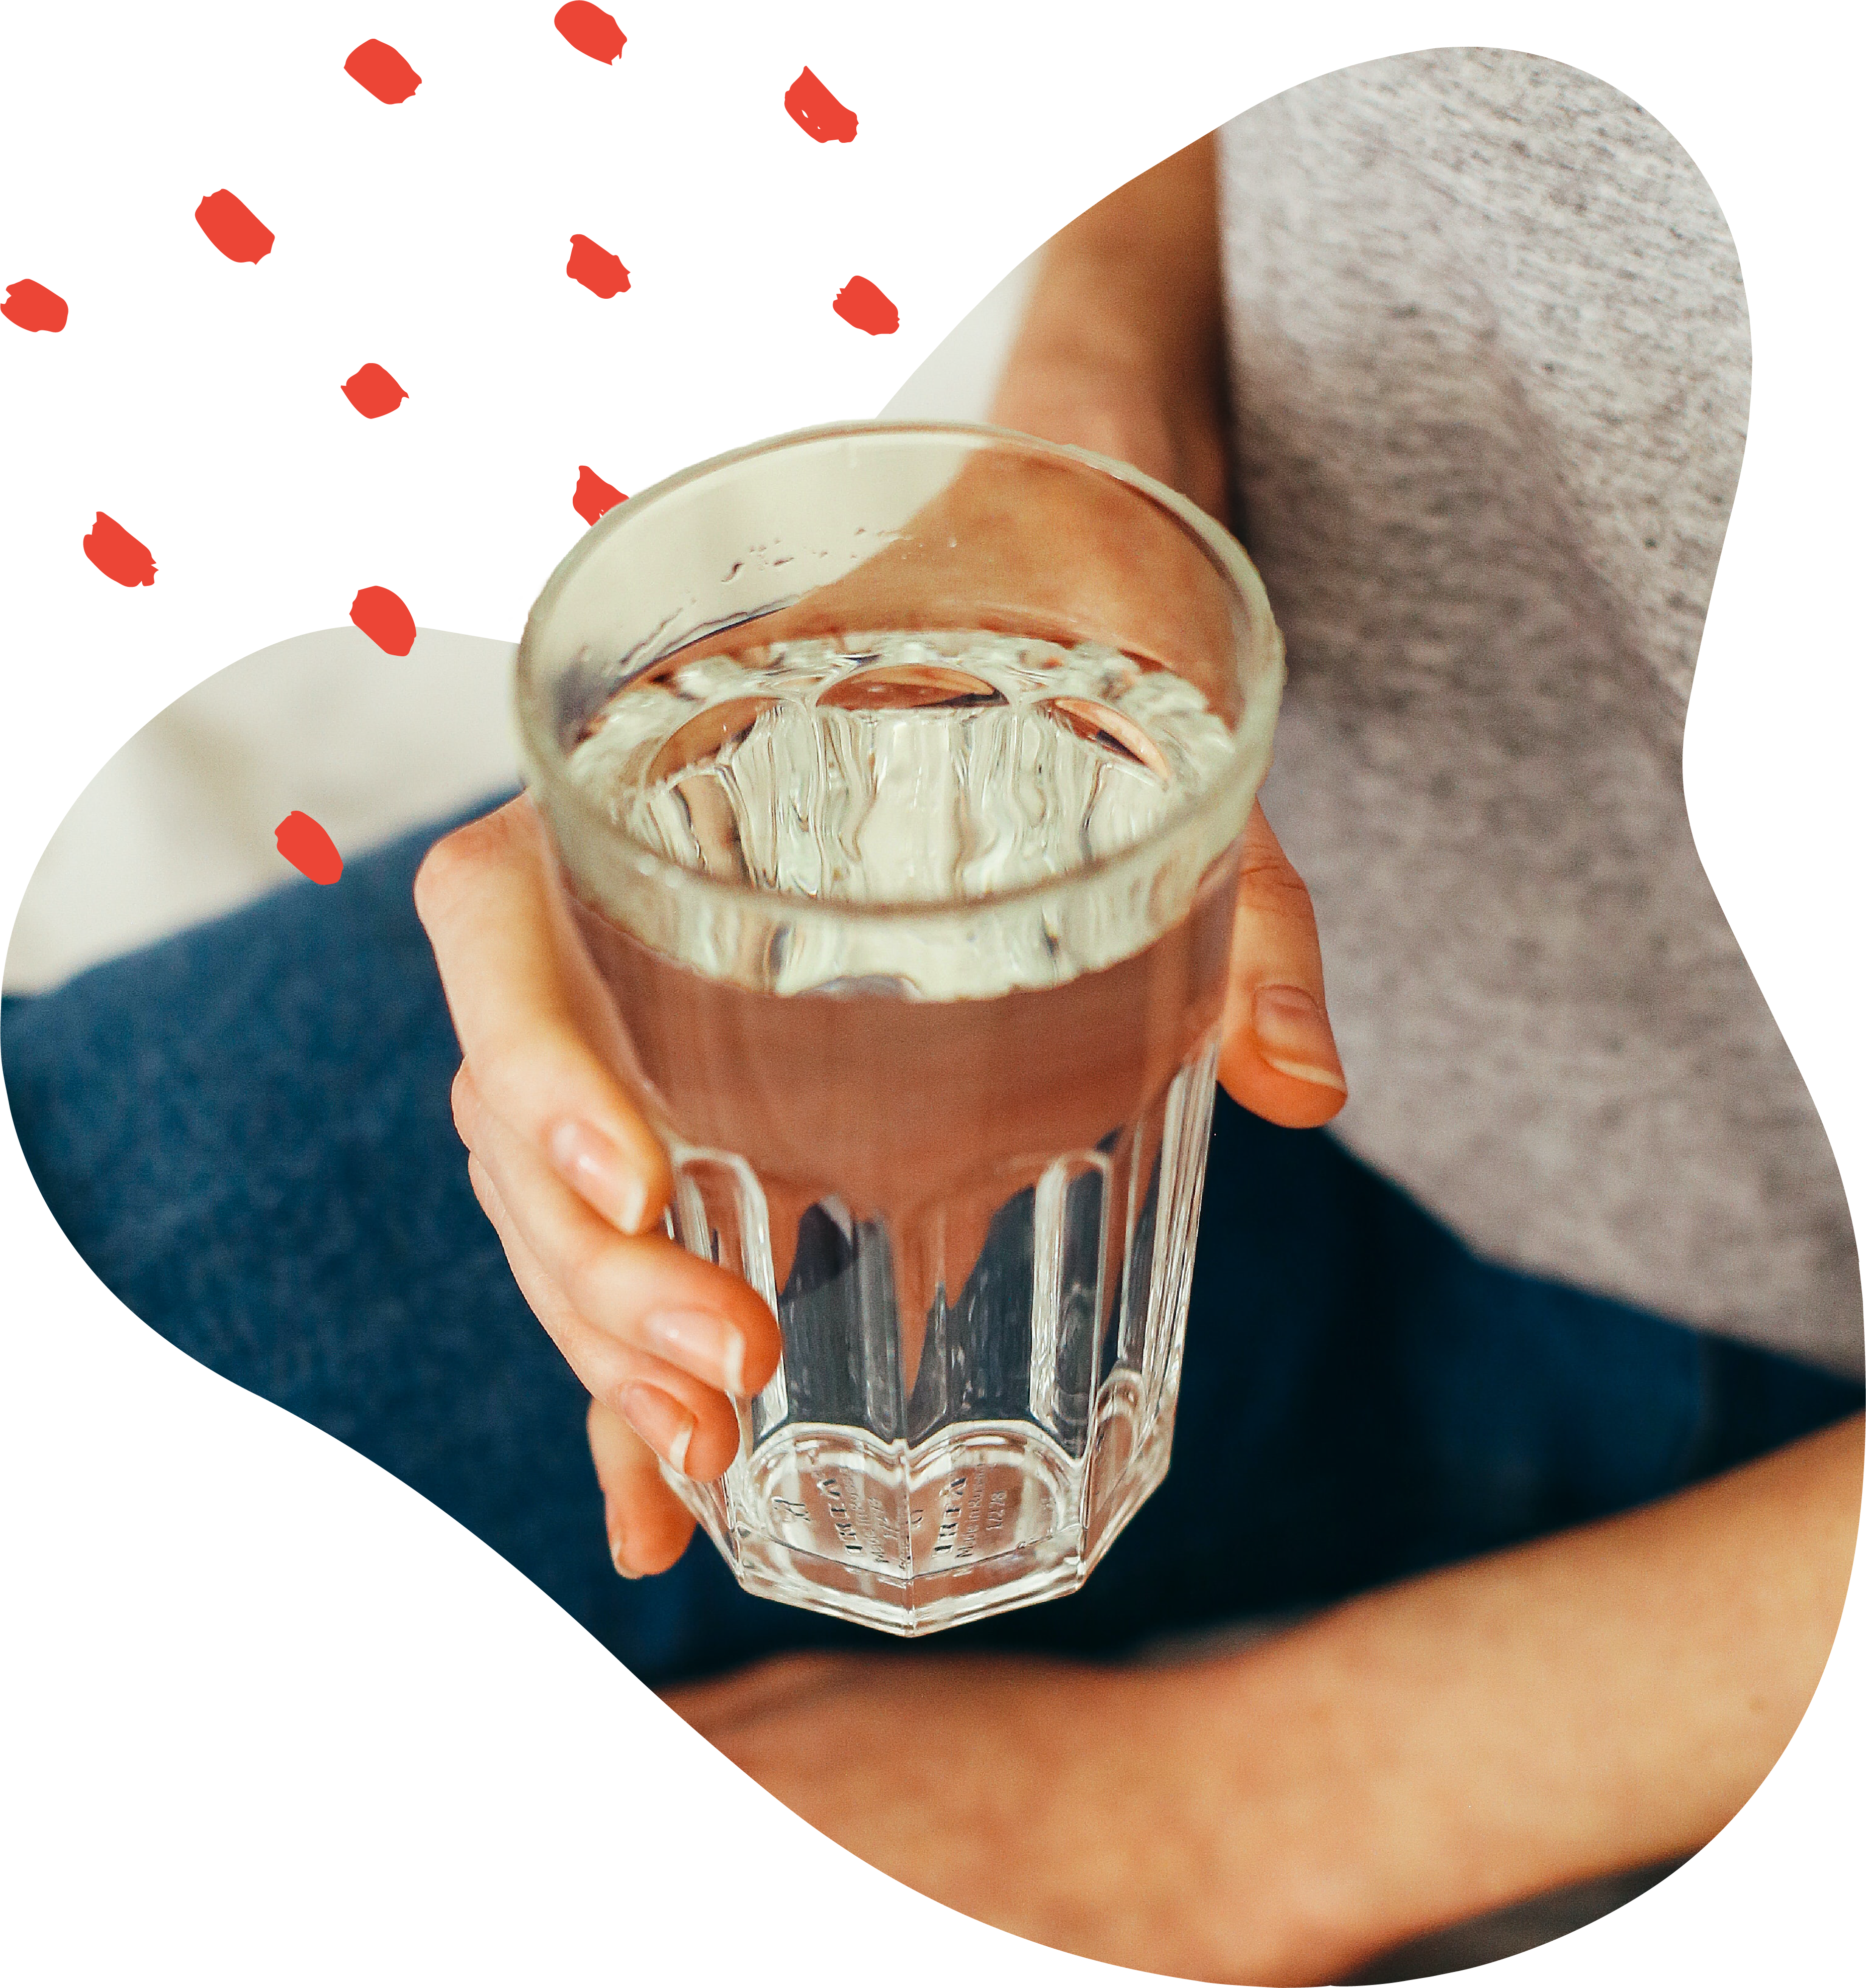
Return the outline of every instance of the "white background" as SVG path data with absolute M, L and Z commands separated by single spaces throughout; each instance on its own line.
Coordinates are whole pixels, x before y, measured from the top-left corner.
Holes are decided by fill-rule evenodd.
M 629 46 L 612 69 L 575 55 L 549 28 L 550 2 L 488 8 L 386 0 L 290 11 L 196 4 L 52 9 L 6 29 L 0 284 L 29 274 L 70 300 L 71 325 L 56 337 L 0 325 L 5 686 L 0 913 L 9 919 L 52 830 L 110 754 L 188 685 L 255 649 L 342 620 L 359 586 L 392 586 L 424 627 L 505 638 L 579 526 L 567 503 L 580 462 L 628 492 L 715 449 L 805 422 L 877 411 L 973 303 L 1057 225 L 1171 149 L 1274 92 L 1344 63 L 1447 42 L 1525 46 L 1606 77 L 1672 130 L 1722 201 L 1744 265 L 1756 348 L 1751 434 L 1687 726 L 1686 789 L 1705 864 L 1825 1117 L 1848 1187 L 1861 1179 L 1866 1099 L 1858 1013 L 1861 676 L 1852 607 L 1861 439 L 1853 40 L 1822 9 L 1776 7 L 1739 36 L 1693 9 L 1611 5 L 1240 8 L 617 5 Z M 197 1369 L 123 1310 L 74 1259 L 29 1183 L 9 1131 L 0 1150 L 6 1325 L 0 1446 L 6 1518 L 5 1940 L 35 1983 L 184 1972 L 194 1981 L 762 1976 L 775 1983 L 927 1959 L 1063 1982 L 1093 1970 L 943 1913 L 819 1840 L 685 1731 L 566 1617 L 460 1528 L 336 1443 Z M 1611 1919 L 1503 1966 L 1516 1979 L 1800 1979 L 1855 1963 L 1866 1669 L 1856 1603 L 1803 1730 L 1744 1814 L 1679 1875 Z M 231 187 L 279 236 L 256 267 L 219 257 L 191 220 L 203 194 Z M 854 145 L 816 147 L 783 114 L 782 93 L 806 62 L 862 120 Z M 154 550 L 157 585 L 123 590 L 88 565 L 79 541 L 101 508 Z M 380 106 L 341 73 L 343 55 L 370 36 L 401 48 L 424 79 L 410 103 Z M 870 340 L 830 315 L 827 300 L 859 271 L 900 306 L 901 332 Z M 603 303 L 562 276 L 573 231 L 620 253 L 634 286 Z M 361 422 L 335 390 L 371 359 L 410 390 L 394 417 Z M 803 1899 L 833 1899 L 834 1950 L 791 1936 Z

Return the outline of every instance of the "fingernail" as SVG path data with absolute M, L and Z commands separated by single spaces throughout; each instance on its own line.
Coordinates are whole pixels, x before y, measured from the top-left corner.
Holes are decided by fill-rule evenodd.
M 736 1327 L 711 1314 L 695 1310 L 676 1310 L 654 1314 L 643 1320 L 642 1334 L 654 1350 L 674 1363 L 719 1386 L 730 1396 L 742 1395 L 745 1346 L 743 1335 Z
M 618 1404 L 620 1412 L 642 1439 L 676 1471 L 685 1473 L 685 1458 L 695 1427 L 695 1418 L 679 1403 L 659 1389 L 640 1382 L 626 1389 Z
M 1347 1087 L 1330 1026 L 1322 1009 L 1305 991 L 1293 986 L 1259 988 L 1255 996 L 1252 1021 L 1260 1055 L 1275 1070 L 1294 1079 L 1332 1088 L 1345 1094 Z
M 624 1579 L 633 1581 L 641 1577 L 626 1564 L 623 1532 L 617 1521 L 612 1501 L 605 1499 L 605 1527 L 612 1564 L 617 1574 Z
M 550 1158 L 566 1181 L 600 1213 L 626 1234 L 638 1233 L 645 1210 L 646 1188 L 628 1167 L 618 1146 L 604 1134 L 583 1121 L 566 1121 L 555 1128 L 548 1141 Z

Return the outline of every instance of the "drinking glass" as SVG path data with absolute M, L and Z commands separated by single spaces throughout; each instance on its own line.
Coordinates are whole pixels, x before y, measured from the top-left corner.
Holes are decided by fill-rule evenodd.
M 1211 1115 L 1241 835 L 1269 756 L 1283 672 L 1282 644 L 1258 577 L 1235 541 L 1185 499 L 1123 465 L 988 428 L 879 423 L 838 425 L 768 441 L 688 470 L 612 509 L 560 563 L 529 617 L 516 690 L 526 782 L 549 830 L 574 921 L 614 1003 L 620 1072 L 671 1158 L 671 1234 L 752 1283 L 777 1314 L 785 1348 L 778 1372 L 739 1408 L 741 1447 L 719 1482 L 663 1472 L 749 1591 L 908 1636 L 1056 1597 L 1080 1586 L 1168 1469 Z M 578 772 L 577 754 L 623 694 L 659 688 L 707 657 L 770 658 L 779 644 L 828 639 L 841 760 L 772 761 L 792 851 L 763 863 L 749 820 L 721 843 L 675 849 Z M 915 847 L 893 852 L 894 892 L 837 885 L 840 841 L 807 817 L 832 789 L 911 776 Z M 1033 869 L 938 858 L 971 807 L 985 738 L 1051 852 Z M 1085 739 L 1094 787 L 1140 794 L 1151 811 L 1091 833 L 1041 786 L 1049 736 Z M 655 762 L 700 775 L 737 752 L 769 698 L 724 705 Z M 1153 712 L 1185 711 L 1206 742 L 1198 781 Z M 1122 695 L 1062 695 L 1072 656 L 1086 657 Z M 1019 642 L 1009 691 L 969 659 Z

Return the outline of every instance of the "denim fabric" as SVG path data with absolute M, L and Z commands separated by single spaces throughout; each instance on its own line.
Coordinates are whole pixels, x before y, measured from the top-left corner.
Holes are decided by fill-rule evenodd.
M 351 862 L 335 887 L 294 884 L 244 910 L 3 1008 L 0 1043 L 10 1104 L 29 1164 L 55 1216 L 100 1279 L 154 1329 L 207 1366 L 346 1442 L 451 1514 L 523 1571 L 645 1680 L 657 1685 L 788 1648 L 877 1645 L 874 1635 L 742 1594 L 703 1539 L 666 1576 L 626 1584 L 610 1568 L 583 1428 L 583 1392 L 526 1307 L 469 1189 L 448 1104 L 458 1050 L 430 952 L 411 908 L 412 876 L 438 826 Z M 1858 1386 L 1587 1293 L 1491 1266 L 1325 1134 L 1273 1129 L 1221 1099 L 1215 1120 L 1171 1472 L 1080 1594 L 944 1635 L 938 1645 L 1110 1653 L 1154 1636 L 1307 1605 L 1655 1499 L 1856 1410 Z

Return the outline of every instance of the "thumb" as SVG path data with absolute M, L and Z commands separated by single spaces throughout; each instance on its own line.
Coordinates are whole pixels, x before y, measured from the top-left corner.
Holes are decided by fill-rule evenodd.
M 1245 832 L 1218 1073 L 1220 1082 L 1239 1104 L 1273 1123 L 1293 1128 L 1317 1126 L 1333 1117 L 1347 1100 L 1347 1084 L 1327 1014 L 1320 944 L 1309 891 L 1280 847 L 1259 806 L 1254 806 Z

